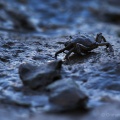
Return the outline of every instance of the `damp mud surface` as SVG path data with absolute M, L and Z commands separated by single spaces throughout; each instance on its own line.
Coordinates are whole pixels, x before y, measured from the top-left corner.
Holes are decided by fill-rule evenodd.
M 105 120 L 111 119 L 112 120 L 117 120 L 120 116 L 119 112 L 120 110 L 120 42 L 120 25 L 119 23 L 120 19 L 120 15 L 117 8 L 120 8 L 115 3 L 120 2 L 116 0 L 116 1 L 113 5 L 111 0 L 105 0 L 104 4 L 102 4 L 104 9 L 101 10 L 99 6 L 99 1 L 92 0 L 91 2 L 87 0 L 83 1 L 75 0 L 74 5 L 72 1 L 62 0 L 57 2 L 54 0 L 48 1 L 44 1 L 40 0 L 40 5 L 38 0 L 34 1 L 20 0 L 11 0 L 6 2 L 2 1 L 0 3 L 0 7 L 2 16 L 0 16 L 0 112 L 1 120 L 6 120 L 11 118 L 13 120 L 25 119 L 34 120 L 45 120 L 49 119 L 51 120 L 55 119 L 70 120 L 76 119 L 86 120 L 90 119 Z M 88 96 L 89 100 L 86 106 L 90 109 L 87 111 L 74 111 L 62 114 L 51 113 L 49 114 L 45 112 L 45 106 L 49 104 L 49 97 L 47 92 L 43 90 L 34 90 L 24 86 L 20 78 L 19 71 L 19 66 L 24 63 L 29 63 L 36 66 L 42 65 L 44 67 L 47 63 L 55 60 L 54 56 L 56 52 L 65 46 L 60 42 L 67 42 L 70 36 L 89 35 L 95 37 L 98 32 L 102 32 L 107 41 L 113 46 L 114 53 L 110 53 L 102 46 L 90 52 L 89 54 L 80 56 L 72 53 L 68 61 L 63 60 L 65 55 L 64 53 L 59 54 L 58 59 L 63 61 L 62 65 L 62 69 L 61 76 L 60 80 L 65 80 L 69 79 L 75 82 L 82 91 Z M 16 15 L 21 15 L 18 19 Z M 109 6 L 105 9 L 104 5 Z M 20 8 L 15 11 L 16 7 Z M 22 12 L 27 10 L 30 12 Z M 10 1 L 13 1 L 13 6 Z

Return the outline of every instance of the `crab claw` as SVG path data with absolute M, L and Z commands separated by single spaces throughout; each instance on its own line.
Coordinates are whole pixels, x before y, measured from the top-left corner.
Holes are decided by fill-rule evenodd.
M 57 59 L 58 54 L 62 53 L 63 51 L 64 53 L 64 49 L 63 49 L 59 50 L 59 51 L 55 53 L 55 59 Z
M 114 52 L 114 50 L 111 44 L 110 43 L 109 48 L 110 52 Z
M 69 61 L 69 57 L 64 57 L 64 61 L 65 60 Z

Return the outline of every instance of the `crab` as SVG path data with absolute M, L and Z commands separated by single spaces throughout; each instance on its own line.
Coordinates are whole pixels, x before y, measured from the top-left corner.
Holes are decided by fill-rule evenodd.
M 90 51 L 99 47 L 100 46 L 106 46 L 106 50 L 108 47 L 110 52 L 114 52 L 112 45 L 108 42 L 107 42 L 105 38 L 102 34 L 103 33 L 98 33 L 96 36 L 96 38 L 88 36 L 81 36 L 74 39 L 70 36 L 70 38 L 73 40 L 69 41 L 63 43 L 65 47 L 66 48 L 64 48 L 60 50 L 55 53 L 55 58 L 57 59 L 58 54 L 62 53 L 63 51 L 65 54 L 65 51 L 69 51 L 66 53 L 66 55 L 64 59 L 68 60 L 70 55 L 72 52 L 75 53 L 79 54 L 80 55 L 86 55 Z

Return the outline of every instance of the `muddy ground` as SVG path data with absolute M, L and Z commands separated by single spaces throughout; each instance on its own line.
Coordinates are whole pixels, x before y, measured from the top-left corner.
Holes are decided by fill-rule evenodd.
M 120 107 L 120 48 L 120 33 L 119 24 L 114 22 L 99 21 L 99 20 L 93 17 L 91 23 L 91 19 L 87 21 L 85 16 L 80 16 L 84 18 L 79 25 L 75 22 L 76 27 L 68 27 L 67 30 L 62 27 L 60 27 L 53 29 L 52 27 L 46 28 L 47 30 L 45 32 L 42 27 L 40 28 L 44 31 L 31 32 L 26 31 L 23 27 L 17 26 L 17 30 L 12 25 L 12 29 L 8 27 L 8 28 L 2 24 L 2 28 L 0 31 L 0 112 L 1 120 L 6 120 L 10 119 L 15 120 L 23 119 L 30 120 L 45 120 L 49 119 L 51 120 L 56 119 L 69 120 L 76 119 L 86 120 L 90 119 L 101 120 L 116 120 L 120 118 L 120 113 L 119 115 Z M 70 35 L 74 36 L 85 35 L 90 35 L 95 37 L 98 32 L 102 32 L 107 41 L 113 45 L 114 53 L 110 53 L 105 50 L 105 47 L 100 47 L 92 51 L 88 55 L 82 56 L 72 54 L 69 61 L 63 61 L 62 68 L 66 73 L 65 79 L 71 79 L 76 82 L 80 89 L 82 89 L 89 98 L 90 99 L 87 105 L 89 110 L 84 112 L 78 111 L 74 111 L 62 114 L 50 113 L 43 112 L 43 106 L 48 103 L 48 98 L 45 92 L 40 90 L 32 90 L 28 88 L 25 88 L 19 76 L 18 70 L 19 66 L 23 63 L 31 63 L 38 66 L 41 64 L 45 64 L 56 59 L 54 57 L 55 52 L 59 50 L 65 46 L 59 42 L 63 42 L 67 41 Z M 58 55 L 58 59 L 63 60 L 65 53 Z M 57 25 L 60 24 L 58 21 Z M 60 32 L 56 32 L 60 30 Z

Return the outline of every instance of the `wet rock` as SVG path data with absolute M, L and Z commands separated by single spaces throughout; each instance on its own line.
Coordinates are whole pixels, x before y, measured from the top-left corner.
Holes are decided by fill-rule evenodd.
M 118 23 L 120 23 L 120 2 L 117 0 L 111 1 L 113 0 L 104 0 L 106 1 L 101 1 L 101 4 L 98 5 L 100 5 L 99 7 L 98 14 L 101 16 L 99 17 L 109 22 Z M 102 10 L 101 8 L 102 6 Z
M 82 110 L 82 109 L 86 108 L 86 104 L 88 100 L 87 94 L 86 96 L 85 94 L 77 85 L 73 80 L 69 79 L 65 80 L 65 79 L 61 80 L 60 80 L 53 83 L 48 86 L 47 89 L 50 90 L 49 102 L 52 104 L 45 109 L 48 111 L 56 111 L 54 112 L 61 111 L 68 111 L 78 109 Z
M 14 27 L 17 31 L 17 29 L 20 30 L 27 30 L 31 31 L 36 30 L 36 29 L 33 22 L 31 21 L 29 15 L 25 14 L 25 12 L 23 11 L 15 11 L 11 9 L 12 10 L 6 10 L 7 14 L 11 17 L 11 21 L 12 20 L 14 24 Z
M 23 63 L 25 64 L 20 65 L 19 70 L 19 75 L 24 85 L 29 87 L 33 89 L 40 88 L 42 87 L 43 88 L 47 85 L 51 83 L 56 80 L 58 80 L 61 76 L 60 72 L 62 63 L 62 61 L 55 61 L 51 62 L 47 64 L 41 64 L 40 66 L 36 66 L 28 63 Z

